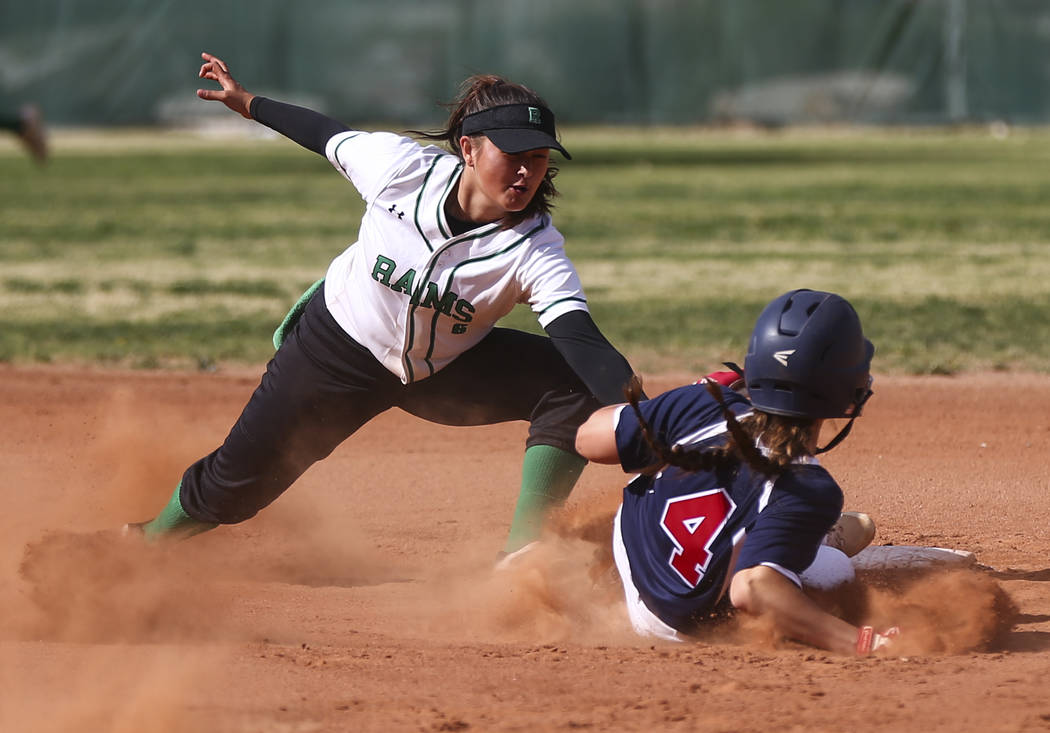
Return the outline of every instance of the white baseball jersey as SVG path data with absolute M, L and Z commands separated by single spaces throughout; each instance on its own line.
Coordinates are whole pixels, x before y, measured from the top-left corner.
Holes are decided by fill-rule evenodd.
M 422 146 L 412 139 L 385 132 L 348 131 L 331 137 L 326 146 L 327 159 L 357 188 L 366 203 L 357 241 L 331 262 L 325 279 L 326 305 L 339 325 L 405 384 L 429 377 L 482 339 L 517 303 L 528 303 L 544 327 L 565 312 L 588 309 L 579 278 L 564 250 L 564 240 L 547 215 L 534 217 L 510 229 L 501 229 L 499 223 L 483 225 L 453 237 L 444 212 L 444 203 L 462 171 L 461 159 L 435 146 Z

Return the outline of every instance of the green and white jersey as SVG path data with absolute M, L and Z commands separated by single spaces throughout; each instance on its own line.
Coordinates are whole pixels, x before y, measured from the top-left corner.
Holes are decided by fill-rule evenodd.
M 483 225 L 454 237 L 444 214 L 444 203 L 463 170 L 459 158 L 435 146 L 422 146 L 412 139 L 385 132 L 348 131 L 331 137 L 326 146 L 327 159 L 358 189 L 366 204 L 357 240 L 331 262 L 325 279 L 326 305 L 339 325 L 404 383 L 428 378 L 481 340 L 517 303 L 528 303 L 543 327 L 570 310 L 588 310 L 577 271 L 566 255 L 563 238 L 546 215 L 525 221 L 512 229 L 501 229 L 498 223 Z

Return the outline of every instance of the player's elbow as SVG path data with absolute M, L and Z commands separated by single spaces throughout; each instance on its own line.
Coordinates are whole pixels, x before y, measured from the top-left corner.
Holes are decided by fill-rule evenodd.
M 768 610 L 768 598 L 771 590 L 770 586 L 784 580 L 777 571 L 765 566 L 754 566 L 735 573 L 732 579 L 729 590 L 729 598 L 734 608 L 752 614 L 758 615 Z

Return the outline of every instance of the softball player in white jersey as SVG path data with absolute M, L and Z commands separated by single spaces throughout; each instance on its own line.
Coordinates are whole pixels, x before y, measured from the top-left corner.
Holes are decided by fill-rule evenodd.
M 188 536 L 221 524 L 247 520 L 288 488 L 304 471 L 377 414 L 395 406 L 435 423 L 476 426 L 511 420 L 530 421 L 519 499 L 505 551 L 510 553 L 535 538 L 546 509 L 566 498 L 587 461 L 574 450 L 575 430 L 598 406 L 620 402 L 633 370 L 591 321 L 581 284 L 550 217 L 555 169 L 549 162 L 551 148 L 570 158 L 557 139 L 553 114 L 533 91 L 498 77 L 478 76 L 466 81 L 443 131 L 418 135 L 447 143 L 449 150 L 391 133 L 355 131 L 317 112 L 251 95 L 233 78 L 222 59 L 204 53 L 199 77 L 219 82 L 220 90 L 197 90 L 201 99 L 221 101 L 234 111 L 265 124 L 326 158 L 356 187 L 366 203 L 357 241 L 332 261 L 325 276 L 299 302 L 274 338 L 279 347 L 260 383 L 221 447 L 188 468 L 166 507 L 151 521 L 127 526 L 152 541 L 167 536 Z M 528 303 L 550 338 L 493 326 L 517 303 Z

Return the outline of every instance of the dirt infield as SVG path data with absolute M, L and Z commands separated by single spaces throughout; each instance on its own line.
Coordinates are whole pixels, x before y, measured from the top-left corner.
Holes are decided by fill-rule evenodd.
M 658 730 L 743 731 L 1033 731 L 1050 729 L 1050 377 L 1006 375 L 877 379 L 876 394 L 851 438 L 823 460 L 845 489 L 848 507 L 869 512 L 878 522 L 877 544 L 931 545 L 971 550 L 985 569 L 868 578 L 859 588 L 865 604 L 843 612 L 901 621 L 911 641 L 892 657 L 844 658 L 773 639 L 760 628 L 731 622 L 694 645 L 653 644 L 631 636 L 600 545 L 587 539 L 615 507 L 622 478 L 614 468 L 589 466 L 547 549 L 508 573 L 493 573 L 516 496 L 525 425 L 443 429 L 393 411 L 369 424 L 256 519 L 195 538 L 173 551 L 131 548 L 104 530 L 151 516 L 166 500 L 184 466 L 219 443 L 257 382 L 258 373 L 173 374 L 0 367 L 0 537 L 4 582 L 0 590 L 0 731 L 188 732 Z M 685 380 L 649 378 L 650 394 Z

